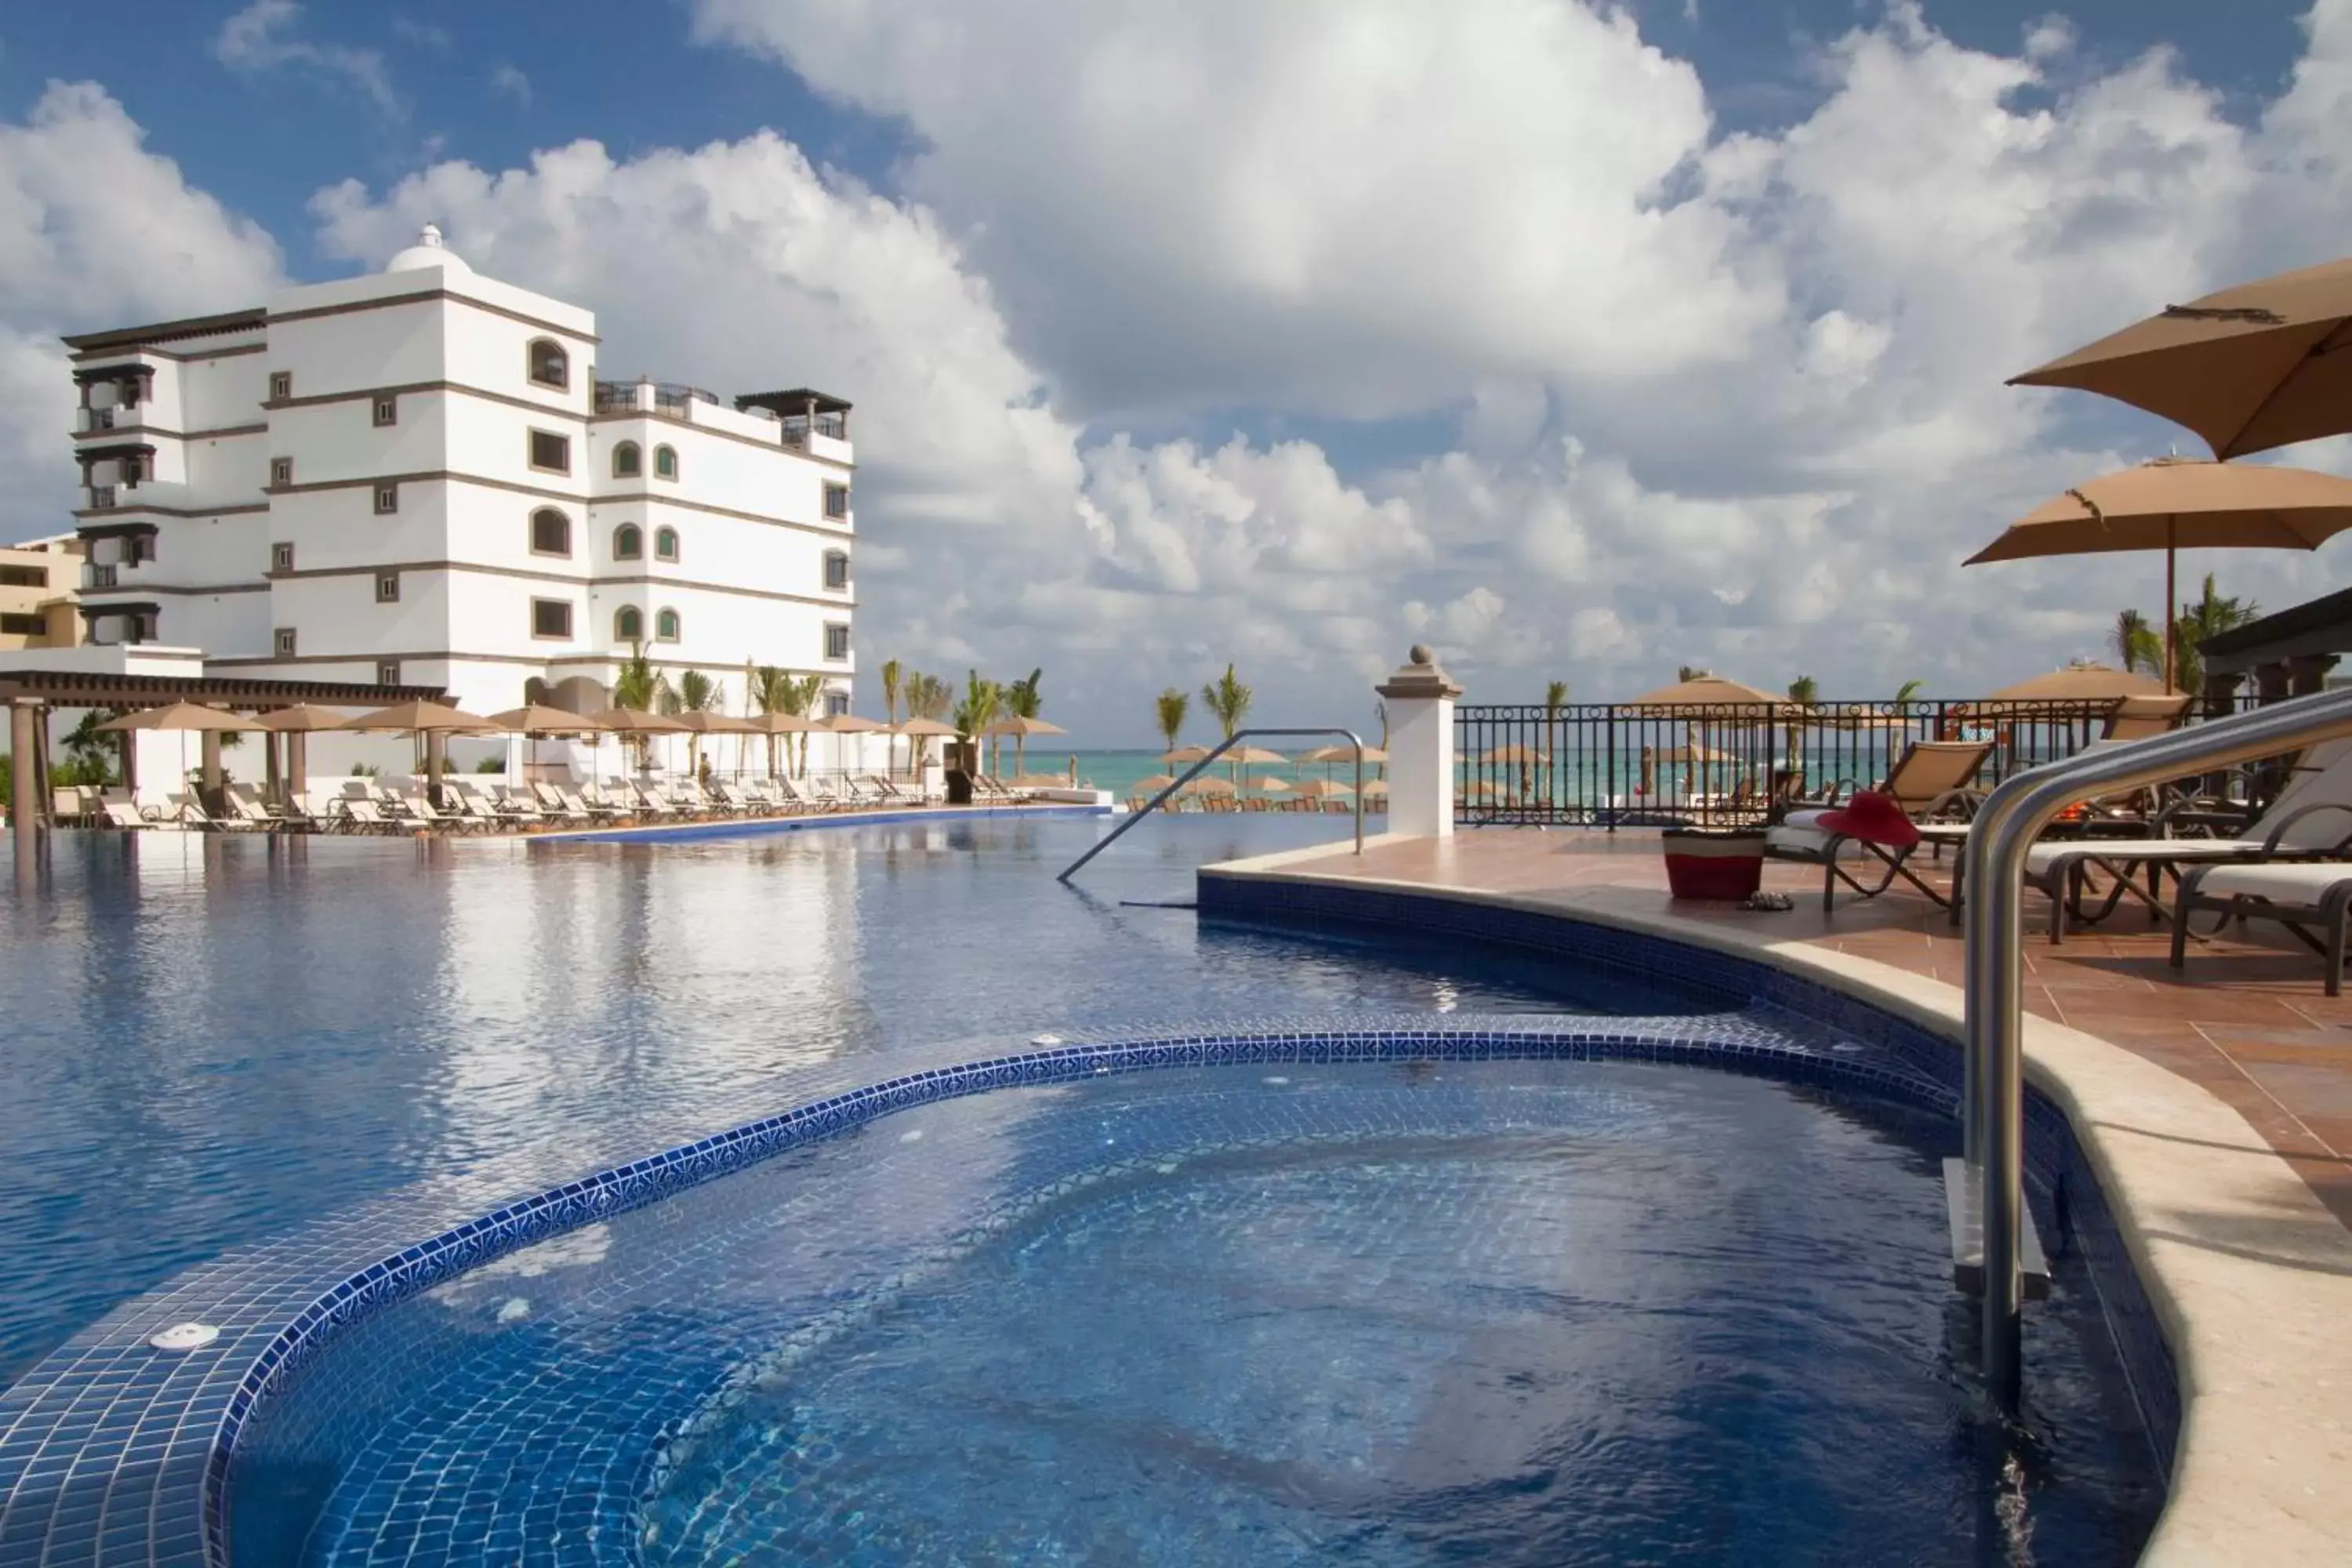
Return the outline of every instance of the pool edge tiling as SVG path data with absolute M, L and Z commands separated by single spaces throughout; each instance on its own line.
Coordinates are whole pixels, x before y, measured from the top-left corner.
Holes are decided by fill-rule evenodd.
M 2239 1113 L 2200 1086 L 2083 1030 L 2029 1016 L 2025 1036 L 2028 1086 L 2070 1128 L 2112 1215 L 2117 1256 L 2129 1262 L 2175 1366 L 2179 1418 L 2167 1507 L 2141 1560 L 2145 1563 L 2341 1563 L 2352 1536 L 2352 1497 L 2340 1483 L 2352 1447 L 2342 1411 L 2352 1360 L 2342 1325 L 2352 1321 L 2352 1238 L 2295 1172 Z M 1433 921 L 1498 940 L 1570 945 L 1661 939 L 1780 976 L 1774 989 L 1815 991 L 1842 1026 L 1873 1016 L 1913 1026 L 1956 1053 L 1963 1019 L 1958 989 L 1874 960 L 1772 936 L 1769 930 L 1677 918 L 1663 898 L 1580 902 L 1363 874 L 1327 846 L 1205 867 L 1199 876 L 1202 916 L 1279 925 L 1311 910 L 1378 927 L 1406 912 L 1425 930 Z
M 1108 816 L 1116 814 L 1113 806 L 1069 803 L 1027 803 L 1016 805 L 940 807 L 890 807 L 819 815 L 729 818 L 675 824 L 656 823 L 626 827 L 594 827 L 537 833 L 503 840 L 482 840 L 521 846 L 590 843 L 667 843 L 768 836 L 832 828 L 888 826 L 910 822 L 1044 816 Z

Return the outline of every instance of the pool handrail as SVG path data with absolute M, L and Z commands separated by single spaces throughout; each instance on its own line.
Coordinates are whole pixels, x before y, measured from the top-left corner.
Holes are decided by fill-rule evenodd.
M 1966 1160 L 1980 1173 L 1983 1272 L 1981 1369 L 1987 1387 L 2005 1407 L 2015 1409 L 2021 1380 L 2021 1244 L 2024 1229 L 2021 969 L 2023 868 L 2029 848 L 2057 814 L 2084 799 L 2131 791 L 2289 752 L 2352 732 L 2352 689 L 2308 695 L 2108 749 L 2087 752 L 2011 776 L 1990 793 L 1969 825 L 1967 845 L 1963 1117 Z
M 1056 880 L 1066 884 L 1078 870 L 1186 785 L 1236 744 L 1253 737 L 1336 737 L 1346 740 L 1354 749 L 1355 784 L 1353 793 L 1354 853 L 1360 857 L 1363 851 L 1364 742 L 1352 731 L 1337 727 L 1313 728 L 1248 728 L 1236 731 L 1161 790 L 1142 807 L 1129 814 L 1111 833 L 1094 845 L 1056 876 Z

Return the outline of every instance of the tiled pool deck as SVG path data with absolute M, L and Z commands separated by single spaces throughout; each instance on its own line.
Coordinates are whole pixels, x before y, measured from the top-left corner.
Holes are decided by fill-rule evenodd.
M 2032 925 L 2045 906 L 2028 897 L 2025 998 L 2028 1079 L 2063 1106 L 2099 1176 L 2177 1362 L 2183 1415 L 2168 1511 L 2144 1563 L 2352 1562 L 2352 1493 L 2341 1485 L 2352 1458 L 2352 1000 L 2326 999 L 2315 955 L 2233 936 L 2192 947 L 2185 976 L 2168 968 L 2168 934 L 2128 912 L 2052 948 Z M 1372 839 L 1360 858 L 1342 846 L 1257 858 L 1203 871 L 1202 908 L 1279 908 L 1281 898 L 1221 891 L 1219 882 L 1291 884 L 1303 907 L 1348 889 L 1406 895 L 1424 911 L 1464 902 L 1676 938 L 1805 975 L 1958 1039 L 1963 942 L 1946 910 L 1907 891 L 1821 909 L 1822 872 L 1801 865 L 1769 865 L 1765 886 L 1792 895 L 1794 910 L 1769 914 L 1671 899 L 1654 834 L 1496 827 L 1440 838 Z M 1948 886 L 1949 864 L 1927 868 L 1930 883 Z

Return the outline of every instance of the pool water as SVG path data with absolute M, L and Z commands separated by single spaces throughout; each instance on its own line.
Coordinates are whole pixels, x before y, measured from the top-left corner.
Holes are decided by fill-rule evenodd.
M 1192 913 L 1119 901 L 1190 898 L 1193 865 L 1342 834 L 1338 819 L 1239 816 L 1155 821 L 1093 864 L 1075 891 L 1052 876 L 1108 828 L 1099 817 L 1002 817 L 673 844 L 573 846 L 68 834 L 55 839 L 47 885 L 32 891 L 0 875 L 0 1223 L 11 1266 L 0 1275 L 0 1385 L 113 1307 L 200 1261 L 390 1191 L 429 1182 L 505 1194 L 535 1190 L 776 1110 L 771 1085 L 795 1068 L 967 1039 L 995 1052 L 1044 1029 L 1271 1014 L 1473 1009 L 1685 1010 L 1691 1000 L 1510 956 L 1314 942 L 1197 927 Z
M 2113 1389 L 2102 1320 L 2069 1268 L 2031 1324 L 2032 1404 L 2021 1429 L 1985 1422 L 1952 1363 L 1956 1310 L 1941 1250 L 1940 1119 L 1868 1099 L 1694 1068 L 1618 1062 L 1432 1062 L 1169 1069 L 929 1104 L 509 1258 L 365 1320 L 304 1369 L 246 1438 L 230 1482 L 239 1564 L 543 1562 L 716 1564 L 1118 1563 L 2128 1563 L 2160 1501 L 2144 1435 Z

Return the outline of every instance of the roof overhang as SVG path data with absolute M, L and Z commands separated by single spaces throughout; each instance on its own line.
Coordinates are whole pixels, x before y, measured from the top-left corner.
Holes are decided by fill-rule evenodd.
M 89 333 L 65 335 L 61 341 L 77 353 L 91 354 L 133 351 L 145 345 L 262 329 L 267 320 L 264 309 L 251 309 Z
M 0 668 L 0 705 L 19 698 L 68 707 L 139 707 L 182 700 L 259 710 L 306 703 L 326 706 L 380 708 L 414 700 L 444 701 L 446 689 L 423 686 L 21 669 Z
M 808 388 L 740 395 L 734 399 L 734 406 L 739 412 L 759 407 L 782 416 L 850 412 L 853 405 L 849 401 Z

